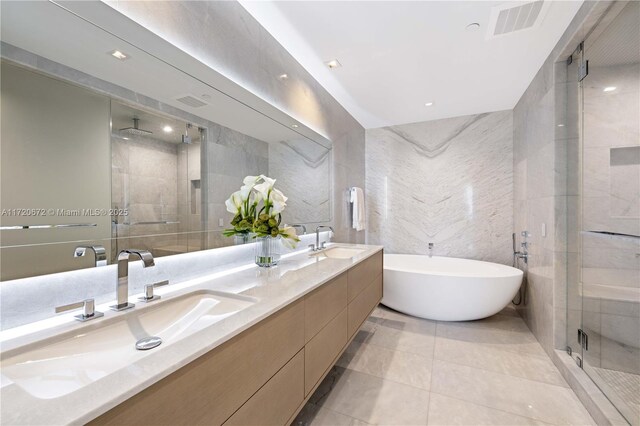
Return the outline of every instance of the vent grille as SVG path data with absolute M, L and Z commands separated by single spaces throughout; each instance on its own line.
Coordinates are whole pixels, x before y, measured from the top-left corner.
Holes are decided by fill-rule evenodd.
M 525 3 L 515 7 L 504 7 L 498 9 L 493 32 L 493 36 L 498 36 L 530 28 L 535 24 L 542 11 L 544 0 Z
M 188 106 L 195 108 L 199 108 L 208 105 L 207 103 L 202 101 L 196 97 L 192 95 L 186 95 L 175 99 L 178 101 Z

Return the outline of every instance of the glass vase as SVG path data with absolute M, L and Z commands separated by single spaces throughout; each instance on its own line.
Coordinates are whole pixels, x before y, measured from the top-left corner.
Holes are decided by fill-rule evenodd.
M 265 237 L 255 237 L 255 263 L 261 267 L 271 267 L 277 265 L 281 257 L 280 248 L 280 242 L 281 236 L 274 237 L 269 236 Z
M 250 242 L 250 235 L 247 233 L 243 234 L 238 234 L 234 235 L 234 245 L 239 245 L 246 244 Z

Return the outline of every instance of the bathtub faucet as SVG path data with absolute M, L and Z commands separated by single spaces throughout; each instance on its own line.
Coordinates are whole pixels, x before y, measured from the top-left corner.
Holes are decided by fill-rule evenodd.
M 429 242 L 428 245 L 429 255 L 428 253 L 429 257 L 432 257 L 433 252 L 434 244 L 433 242 Z
M 528 260 L 529 256 L 528 252 L 529 244 L 526 239 L 531 235 L 528 231 L 522 231 L 521 234 L 524 240 L 521 244 L 522 251 L 516 250 L 516 235 L 514 232 L 512 235 L 512 241 L 514 260 L 513 265 L 516 266 L 516 259 L 518 258 L 523 259 L 524 263 L 528 265 Z

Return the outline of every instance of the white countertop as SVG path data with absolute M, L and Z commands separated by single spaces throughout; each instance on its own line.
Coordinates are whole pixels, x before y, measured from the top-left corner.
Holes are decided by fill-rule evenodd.
M 278 266 L 273 268 L 259 268 L 254 265 L 248 265 L 170 285 L 156 290 L 164 299 L 160 303 L 196 290 L 214 290 L 254 297 L 259 300 L 255 304 L 187 337 L 159 347 L 141 359 L 76 391 L 57 398 L 44 399 L 33 396 L 7 378 L 0 375 L 0 421 L 6 425 L 29 424 L 84 424 L 104 413 L 146 388 L 286 306 L 365 259 L 382 250 L 382 246 L 343 244 L 331 245 L 365 249 L 362 253 L 348 259 L 334 259 L 321 256 L 312 256 L 306 251 L 283 257 Z M 59 317 L 49 322 L 52 326 L 39 326 L 40 330 L 21 336 L 17 335 L 2 339 L 3 358 L 45 339 L 65 334 L 81 332 L 85 327 L 98 324 L 106 319 L 128 314 L 105 310 L 103 305 L 98 308 L 106 314 L 104 318 L 82 323 L 73 320 L 71 314 Z

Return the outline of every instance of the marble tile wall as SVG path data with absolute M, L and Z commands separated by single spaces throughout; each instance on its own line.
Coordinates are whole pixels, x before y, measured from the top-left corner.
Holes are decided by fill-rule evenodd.
M 516 308 L 549 355 L 553 352 L 554 347 L 564 349 L 567 344 L 567 275 L 576 278 L 579 272 L 576 220 L 567 220 L 577 217 L 579 172 L 579 139 L 577 61 L 567 66 L 566 59 L 598 18 L 592 13 L 595 8 L 600 15 L 607 9 L 605 3 L 586 2 L 580 10 L 519 101 L 514 108 L 514 231 L 518 237 L 518 242 L 522 242 L 521 231 L 529 232 L 529 263 L 524 265 L 520 260 L 517 266 L 525 271 L 525 282 L 522 301 Z
M 289 141 L 269 144 L 269 175 L 277 178 L 277 186 L 285 195 L 289 196 L 286 209 L 283 213 L 283 221 L 288 224 L 299 223 L 321 223 L 331 220 L 331 205 L 330 201 L 331 191 L 330 173 L 331 151 L 315 143 L 303 140 Z
M 157 255 L 156 250 L 177 244 L 178 217 L 178 146 L 145 136 L 130 135 L 128 141 L 112 135 L 111 139 L 112 167 L 112 189 L 111 200 L 113 208 L 129 209 L 129 215 L 119 217 L 118 224 L 112 228 L 112 237 L 116 239 L 112 247 L 112 260 L 120 250 L 129 247 L 148 250 Z M 160 221 L 175 222 L 167 224 L 138 224 L 142 222 L 162 222 Z M 123 245 L 124 240 L 127 245 Z
M 490 113 L 366 130 L 366 182 L 368 221 L 367 243 L 383 244 L 389 253 L 427 253 L 427 244 L 432 241 L 435 245 L 434 254 L 438 255 L 491 261 L 511 265 L 511 240 L 513 209 L 513 131 L 511 110 Z
M 589 231 L 601 231 L 640 236 L 640 119 L 640 63 L 613 65 L 604 65 L 600 57 L 594 57 L 590 62 L 589 76 L 585 79 L 583 101 L 584 114 L 583 189 L 583 229 Z M 599 49 L 597 39 L 591 48 L 587 48 L 585 54 L 588 58 L 592 49 Z M 604 87 L 616 87 L 612 92 L 603 92 Z
M 232 216 L 227 211 L 224 203 L 232 193 L 240 189 L 244 176 L 251 175 L 269 174 L 269 147 L 267 143 L 219 125 L 214 125 L 209 127 L 205 149 L 207 165 L 207 202 L 208 212 L 207 231 L 215 231 L 207 233 L 206 240 L 207 248 L 215 248 L 233 244 L 233 240 L 221 235 L 222 230 L 228 227 Z M 219 219 L 223 219 L 223 226 L 219 226 Z
M 563 286 L 565 235 L 564 219 L 566 176 L 562 155 L 566 147 L 565 139 L 556 142 L 554 72 L 553 63 L 547 63 L 538 73 L 527 90 L 514 109 L 514 212 L 514 228 L 518 242 L 522 241 L 521 232 L 528 231 L 529 254 L 528 265 L 519 260 L 518 266 L 525 271 L 524 297 L 517 310 L 548 354 L 554 349 L 554 321 L 555 315 L 554 286 Z
M 347 242 L 364 242 L 364 233 L 351 229 L 350 209 L 346 191 L 351 186 L 365 187 L 365 129 L 295 60 L 238 2 L 187 2 L 157 1 L 155 2 L 109 2 L 112 6 L 132 19 L 177 45 L 189 46 L 192 50 L 222 73 L 264 99 L 328 137 L 332 141 L 333 147 L 331 158 L 332 181 L 332 211 L 330 223 L 336 231 L 336 240 Z M 285 71 L 289 77 L 285 83 L 277 77 Z
M 178 225 L 177 245 L 173 249 L 169 247 L 167 252 L 171 254 L 201 250 L 205 247 L 202 234 L 203 225 L 202 221 L 203 217 L 202 206 L 206 201 L 203 193 L 207 183 L 202 175 L 201 158 L 202 141 L 198 138 L 188 145 L 178 145 L 177 163 L 178 187 L 177 195 Z

